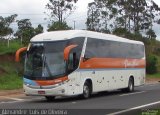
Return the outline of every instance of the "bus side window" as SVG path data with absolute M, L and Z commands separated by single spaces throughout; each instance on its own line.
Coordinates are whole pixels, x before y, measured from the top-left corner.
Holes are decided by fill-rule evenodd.
M 78 66 L 78 61 L 77 54 L 74 52 L 69 54 L 68 65 L 68 71 L 71 72 L 75 70 Z

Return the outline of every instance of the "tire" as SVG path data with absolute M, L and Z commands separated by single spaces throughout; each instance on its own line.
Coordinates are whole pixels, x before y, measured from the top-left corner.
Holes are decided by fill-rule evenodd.
M 85 99 L 89 98 L 91 95 L 91 88 L 89 83 L 87 82 L 85 82 L 83 88 L 83 92 L 82 97 Z
M 49 101 L 54 101 L 55 100 L 55 96 L 45 96 L 46 100 Z
M 132 77 L 130 77 L 129 80 L 127 90 L 127 92 L 133 92 L 134 90 L 134 81 Z

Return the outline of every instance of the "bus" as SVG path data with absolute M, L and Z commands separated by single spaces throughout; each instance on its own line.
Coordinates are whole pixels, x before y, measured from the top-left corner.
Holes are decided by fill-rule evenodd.
M 37 35 L 30 40 L 28 47 L 20 48 L 16 53 L 16 61 L 18 62 L 20 59 L 20 54 L 26 50 L 24 73 L 23 80 L 24 93 L 28 96 L 44 96 L 48 100 L 53 100 L 57 96 L 73 96 L 80 95 L 84 98 L 90 98 L 91 94 L 103 91 L 120 90 L 131 92 L 134 91 L 134 87 L 142 85 L 145 83 L 145 68 L 146 64 L 145 57 L 145 48 L 143 42 L 131 40 L 113 35 L 95 32 L 83 30 L 68 30 L 64 31 L 60 31 L 48 32 Z

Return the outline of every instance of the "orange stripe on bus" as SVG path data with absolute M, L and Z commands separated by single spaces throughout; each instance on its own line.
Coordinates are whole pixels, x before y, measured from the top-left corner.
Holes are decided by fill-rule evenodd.
M 81 60 L 80 65 L 80 69 L 91 69 L 95 68 L 93 69 L 100 68 L 145 68 L 146 64 L 145 63 L 145 59 L 131 59 L 115 58 L 93 58 L 89 59 L 85 61 L 82 60 L 84 59 Z
M 66 76 L 64 77 L 59 78 L 52 80 L 35 80 L 36 83 L 41 86 L 53 85 L 64 81 L 68 80 L 68 77 Z

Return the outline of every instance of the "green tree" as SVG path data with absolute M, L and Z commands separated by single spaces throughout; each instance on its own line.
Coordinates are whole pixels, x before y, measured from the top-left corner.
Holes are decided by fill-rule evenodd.
M 48 25 L 48 31 L 52 31 L 61 30 L 67 30 L 72 29 L 72 28 L 68 26 L 66 22 L 60 23 L 62 22 L 54 22 L 50 25 Z
M 74 12 L 75 8 L 76 8 L 74 4 L 79 0 L 49 0 L 49 3 L 47 3 L 46 8 L 50 14 L 48 14 L 50 20 L 52 24 L 50 24 L 49 27 L 50 29 L 50 25 L 52 25 L 57 26 L 55 27 L 59 29 L 58 30 L 64 29 L 64 25 L 66 24 L 66 19 Z M 58 25 L 59 27 L 57 27 Z
M 52 17 L 54 21 L 58 21 L 60 23 L 64 22 L 66 19 L 75 9 L 73 0 L 49 0 L 49 3 L 47 3 L 46 7 L 50 12 L 51 19 Z
M 21 19 L 23 20 L 19 20 L 18 23 L 18 29 L 15 35 L 16 37 L 17 35 L 20 40 L 21 38 L 21 42 L 23 45 L 27 45 L 32 37 L 35 35 L 34 28 L 33 28 L 31 23 L 29 19 Z
M 148 74 L 153 74 L 157 72 L 157 66 L 158 58 L 157 60 L 156 56 L 152 55 L 148 55 L 147 58 L 147 63 L 146 70 Z
M 109 27 L 112 28 L 113 26 L 114 25 L 110 22 L 113 22 L 113 18 L 116 16 L 117 12 L 117 8 L 115 6 L 116 0 L 93 0 L 95 1 L 88 4 L 87 21 L 86 23 L 87 27 L 88 30 L 97 31 L 108 33 L 110 33 Z
M 13 30 L 10 26 L 15 20 L 15 19 L 17 16 L 17 14 L 16 14 L 3 18 L 4 17 L 0 16 L 0 38 L 7 37 L 8 39 L 8 48 L 9 46 L 10 35 L 13 34 Z
M 36 29 L 35 27 L 35 31 L 34 29 L 35 32 L 35 35 L 42 33 L 43 33 L 43 27 L 40 23 Z
M 156 35 L 154 31 L 155 30 L 149 29 L 146 34 L 149 39 L 156 39 L 157 36 Z

